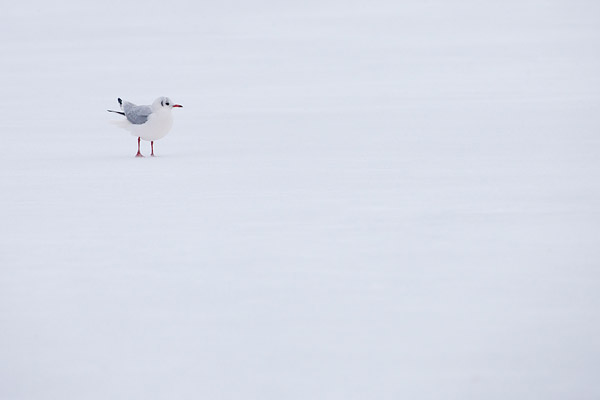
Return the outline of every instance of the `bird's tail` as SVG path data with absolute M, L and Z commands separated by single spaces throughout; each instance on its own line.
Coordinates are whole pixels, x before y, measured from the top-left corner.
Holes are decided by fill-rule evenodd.
M 133 125 L 126 119 L 120 119 L 118 120 L 111 120 L 110 123 L 120 128 L 127 130 L 131 132 L 133 128 Z M 119 114 L 125 116 L 126 116 L 125 112 L 121 111 L 110 110 L 106 110 L 109 112 Z M 118 98 L 118 100 L 121 110 L 123 110 L 123 102 L 121 98 Z

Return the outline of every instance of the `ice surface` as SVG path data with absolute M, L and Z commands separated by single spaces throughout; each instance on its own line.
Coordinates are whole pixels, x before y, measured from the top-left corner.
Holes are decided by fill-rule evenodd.
M 189 1 L 50 2 L 38 1 L 3 3 L 0 21 L 0 399 L 44 399 L 600 399 L 600 74 L 600 3 L 593 1 L 392 1 L 215 2 L 208 4 Z M 109 124 L 118 96 L 143 105 L 164 94 L 180 104 L 171 133 L 155 145 L 156 158 L 135 159 L 136 139 Z

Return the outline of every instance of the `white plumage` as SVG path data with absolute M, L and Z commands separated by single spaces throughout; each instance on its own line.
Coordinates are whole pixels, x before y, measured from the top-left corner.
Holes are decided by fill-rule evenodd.
M 159 97 L 153 102 L 151 106 L 145 105 L 138 106 L 130 102 L 118 99 L 122 111 L 107 110 L 111 112 L 123 115 L 125 119 L 115 121 L 111 121 L 116 125 L 127 130 L 134 136 L 138 137 L 138 152 L 135 156 L 142 157 L 140 150 L 140 140 L 151 141 L 152 151 L 151 155 L 154 156 L 153 147 L 153 142 L 166 136 L 170 130 L 173 124 L 172 109 L 175 107 L 182 107 L 181 105 L 175 104 L 167 97 Z

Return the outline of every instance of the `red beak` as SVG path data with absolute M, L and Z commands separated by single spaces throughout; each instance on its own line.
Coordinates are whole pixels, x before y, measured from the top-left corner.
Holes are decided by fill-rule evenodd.
M 177 104 L 175 104 L 171 107 L 177 107 L 181 108 L 184 106 Z

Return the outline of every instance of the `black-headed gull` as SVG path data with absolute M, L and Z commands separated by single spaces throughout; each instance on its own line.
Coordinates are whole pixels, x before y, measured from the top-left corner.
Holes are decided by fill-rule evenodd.
M 170 130 L 173 123 L 173 119 L 171 111 L 175 107 L 182 107 L 181 105 L 175 104 L 167 97 L 159 97 L 151 105 L 143 105 L 139 106 L 127 101 L 117 98 L 122 111 L 107 110 L 107 111 L 123 115 L 127 119 L 118 121 L 113 121 L 116 125 L 129 131 L 133 135 L 138 137 L 138 151 L 135 157 L 143 157 L 140 150 L 140 140 L 151 141 L 151 156 L 154 156 L 153 145 L 154 141 L 164 137 Z

